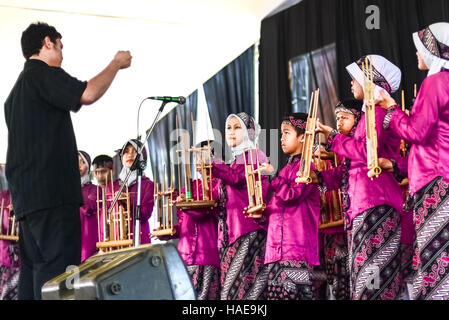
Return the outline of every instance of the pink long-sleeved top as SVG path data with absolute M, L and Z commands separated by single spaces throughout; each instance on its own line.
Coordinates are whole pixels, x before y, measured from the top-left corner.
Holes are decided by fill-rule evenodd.
M 146 244 L 151 242 L 150 237 L 150 231 L 149 220 L 152 214 L 153 209 L 154 205 L 154 183 L 147 177 L 142 177 L 141 182 L 141 215 L 140 219 L 141 237 L 141 244 Z M 130 202 L 132 217 L 136 211 L 137 201 L 137 189 L 138 185 L 137 181 L 127 188 L 130 194 Z M 114 191 L 116 192 L 120 189 L 121 181 L 117 179 L 114 183 Z M 131 230 L 134 230 L 134 221 L 132 220 L 132 226 Z M 125 187 L 124 193 L 126 189 Z
M 96 244 L 98 241 L 98 228 L 97 207 L 97 187 L 89 182 L 82 187 L 83 202 L 83 206 L 80 207 L 81 233 L 81 262 L 82 262 L 91 256 L 95 254 L 96 250 Z
M 449 71 L 441 71 L 424 79 L 413 106 L 410 116 L 408 116 L 398 108 L 393 111 L 389 125 L 391 130 L 395 131 L 400 137 L 411 143 L 408 165 L 408 172 L 410 191 L 412 195 L 421 189 L 438 176 L 449 178 L 449 76 Z
M 313 265 L 319 265 L 319 253 L 318 232 L 320 212 L 320 193 L 316 184 L 297 184 L 295 181 L 300 163 L 300 157 L 293 158 L 280 172 L 279 176 L 272 181 L 271 187 L 274 192 L 273 197 L 270 201 L 265 212 L 268 218 L 268 230 L 265 257 L 265 264 L 279 261 L 292 260 L 303 261 Z M 315 170 L 314 165 L 312 164 L 310 169 Z
M 249 205 L 247 186 L 246 180 L 243 154 L 237 156 L 235 160 L 230 166 L 226 164 L 214 162 L 212 171 L 214 177 L 218 178 L 226 187 L 227 198 L 226 207 L 227 214 L 226 223 L 228 230 L 228 245 L 232 244 L 240 237 L 248 233 L 260 230 L 266 230 L 266 227 L 259 224 L 252 218 L 247 218 L 243 213 L 244 208 Z M 256 168 L 256 155 L 258 155 L 260 163 L 267 163 L 268 160 L 265 154 L 259 149 L 257 154 L 255 149 L 245 153 L 247 164 L 253 164 L 253 168 Z M 262 175 L 262 191 L 264 202 L 266 204 L 269 186 L 268 178 Z M 219 247 L 222 247 L 223 234 L 222 230 L 219 230 Z
M 178 250 L 183 260 L 186 265 L 212 265 L 218 268 L 220 265 L 220 261 L 218 247 L 218 207 L 212 208 L 202 208 L 185 210 L 177 209 L 178 219 L 178 223 L 176 229 L 179 236 Z M 202 181 L 198 179 L 192 182 L 192 190 L 193 198 L 197 200 L 197 193 L 202 199 Z M 214 178 L 212 181 L 212 195 L 214 200 L 218 202 L 219 194 L 220 181 Z M 197 191 L 197 183 L 198 185 L 198 194 Z
M 408 211 L 404 211 L 402 207 L 400 209 L 396 208 L 401 216 L 401 243 L 408 245 L 412 245 L 415 237 L 415 231 L 413 221 L 413 212 Z M 343 178 L 343 163 L 337 167 L 327 171 L 322 171 L 322 176 L 327 189 L 332 191 L 341 187 L 341 182 Z M 401 174 L 407 170 L 406 165 L 406 158 L 400 157 L 396 159 Z M 351 217 L 352 216 L 351 212 L 349 208 L 348 213 Z M 401 192 L 403 192 L 403 187 L 400 186 Z
M 346 158 L 351 159 L 350 169 L 349 167 L 348 192 L 350 203 L 350 207 L 348 213 L 350 221 L 363 212 L 371 208 L 382 205 L 389 205 L 401 213 L 403 201 L 401 189 L 392 172 L 382 171 L 378 178 L 374 177 L 372 181 L 368 176 L 367 160 L 366 131 L 365 114 L 363 114 L 352 137 L 341 134 L 337 134 L 332 141 L 332 151 Z M 387 112 L 379 106 L 375 106 L 375 118 L 378 146 L 378 158 L 396 159 L 399 157 L 400 147 L 400 138 L 390 130 L 383 129 L 383 121 Z M 337 171 L 342 169 L 337 167 Z
M 4 204 L 3 213 L 3 221 L 1 221 L 3 227 L 2 229 L 5 234 L 9 224 L 9 210 L 5 208 L 10 205 L 11 201 L 10 193 L 9 190 L 5 190 L 0 193 L 0 205 L 2 201 L 3 198 L 3 206 Z M 10 241 L 8 240 L 0 240 L 0 266 L 12 267 L 11 266 L 11 261 L 10 257 L 9 248 Z

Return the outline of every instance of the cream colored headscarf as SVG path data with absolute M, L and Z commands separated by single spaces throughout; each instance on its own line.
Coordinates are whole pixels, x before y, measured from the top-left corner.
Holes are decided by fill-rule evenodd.
M 449 69 L 449 23 L 443 22 L 435 23 L 420 31 L 413 33 L 413 40 L 417 50 L 420 54 L 429 70 L 427 76 L 440 72 L 442 68 Z

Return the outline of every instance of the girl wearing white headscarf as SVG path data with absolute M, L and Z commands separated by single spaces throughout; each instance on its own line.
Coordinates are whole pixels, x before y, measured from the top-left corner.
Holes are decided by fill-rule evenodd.
M 98 241 L 98 225 L 96 211 L 97 213 L 97 187 L 91 183 L 90 175 L 91 159 L 87 152 L 79 150 L 78 153 L 81 184 L 83 199 L 83 204 L 80 208 L 81 234 L 81 262 L 84 262 L 88 258 L 97 252 L 96 244 Z
M 133 233 L 135 210 L 136 212 L 138 187 L 137 180 L 137 170 L 131 170 L 131 166 L 136 158 L 138 149 L 142 147 L 142 143 L 138 140 L 134 139 L 130 139 L 122 147 L 119 154 L 123 167 L 119 175 L 119 179 L 114 182 L 114 190 L 118 190 L 123 183 L 128 173 L 131 172 L 126 184 L 127 184 L 130 195 L 130 203 L 132 215 L 132 231 Z M 154 183 L 146 176 L 142 175 L 141 184 L 141 213 L 140 217 L 141 233 L 141 244 L 150 243 L 150 233 L 149 220 L 153 211 L 154 201 Z M 147 159 L 147 154 L 145 148 L 143 148 L 141 153 L 140 160 L 146 163 Z
M 268 270 L 264 265 L 265 248 L 267 231 L 266 227 L 259 224 L 254 219 L 246 217 L 243 213 L 249 202 L 243 157 L 246 157 L 246 162 L 255 166 L 257 155 L 260 163 L 268 163 L 268 159 L 261 150 L 255 150 L 260 128 L 253 118 L 244 112 L 229 115 L 226 121 L 226 141 L 232 152 L 233 158 L 231 165 L 214 162 L 212 172 L 213 176 L 221 180 L 221 202 L 219 216 L 219 241 L 221 277 L 221 300 L 254 300 L 266 298 L 266 290 Z M 267 179 L 264 175 L 262 179 L 263 198 L 266 204 L 269 184 Z
M 350 160 L 347 189 L 349 208 L 344 213 L 345 225 L 350 234 L 348 249 L 349 253 L 350 284 L 351 298 L 355 300 L 390 299 L 398 299 L 403 285 L 400 271 L 401 249 L 401 238 L 402 192 L 392 172 L 383 171 L 378 177 L 371 180 L 368 176 L 367 160 L 366 127 L 365 112 L 355 127 L 353 137 L 341 134 L 329 127 L 319 124 L 319 129 L 328 136 L 330 149 L 340 156 Z M 352 78 L 352 90 L 355 98 L 361 100 L 365 98 L 362 65 L 366 57 L 373 66 L 373 82 L 375 86 L 374 92 L 377 97 L 383 92 L 386 96 L 396 91 L 399 87 L 401 79 L 401 73 L 398 67 L 380 55 L 367 55 L 346 67 Z M 379 106 L 375 106 L 375 122 L 377 134 L 378 147 L 377 151 L 379 157 L 394 159 L 399 155 L 400 138 L 384 129 L 382 125 L 386 111 Z
M 434 24 L 412 35 L 417 51 L 419 70 L 428 70 L 427 76 L 423 81 L 409 116 L 398 107 L 396 102 L 390 97 L 383 95 L 378 102 L 388 113 L 384 125 L 411 144 L 408 162 L 408 172 L 410 192 L 415 198 L 414 211 L 414 218 L 417 237 L 415 255 L 413 262 L 416 272 L 413 284 L 413 299 L 449 299 L 449 212 L 447 208 L 449 204 L 449 66 L 449 23 L 443 22 Z

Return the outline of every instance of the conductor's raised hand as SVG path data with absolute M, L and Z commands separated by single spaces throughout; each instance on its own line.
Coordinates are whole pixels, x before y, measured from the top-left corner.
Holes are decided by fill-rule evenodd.
M 114 59 L 115 63 L 116 62 L 120 69 L 124 69 L 129 67 L 131 64 L 132 57 L 130 53 L 130 51 L 118 51 L 115 56 Z

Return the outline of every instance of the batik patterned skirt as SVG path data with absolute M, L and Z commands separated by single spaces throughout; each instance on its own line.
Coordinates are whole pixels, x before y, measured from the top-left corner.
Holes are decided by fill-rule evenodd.
M 332 293 L 336 300 L 346 300 L 350 299 L 349 274 L 350 276 L 348 258 L 348 241 L 347 232 L 342 233 L 328 234 L 324 235 L 324 253 L 326 270 L 327 280 L 328 284 L 332 286 Z
M 270 271 L 268 279 L 268 300 L 313 300 L 315 296 L 314 289 L 315 291 L 312 279 L 313 268 L 305 262 L 292 260 L 286 260 L 288 261 L 276 262 L 269 264 Z
M 230 245 L 220 250 L 221 258 L 221 282 L 221 289 L 220 300 L 262 300 L 266 299 L 266 291 L 269 268 L 264 264 L 266 237 L 266 232 L 263 230 L 258 230 L 242 236 Z
M 18 244 L 17 242 L 10 242 L 9 247 L 11 266 L 0 266 L 0 300 L 18 300 L 18 286 L 20 270 L 20 262 Z
M 425 187 L 415 194 L 414 219 L 415 227 L 417 235 L 415 252 L 413 263 L 416 270 L 415 277 L 413 281 L 413 299 L 420 300 L 449 300 L 449 180 L 441 177 L 437 177 Z
M 401 269 L 400 226 L 400 215 L 393 208 L 383 205 L 368 210 L 355 217 L 352 223 L 351 239 L 349 245 L 350 284 L 351 290 L 351 299 L 356 300 L 392 300 L 397 299 L 403 286 Z
M 192 280 L 193 285 L 197 293 L 198 300 L 219 300 L 219 270 L 217 267 L 210 265 L 192 265 L 190 266 L 186 266 Z

